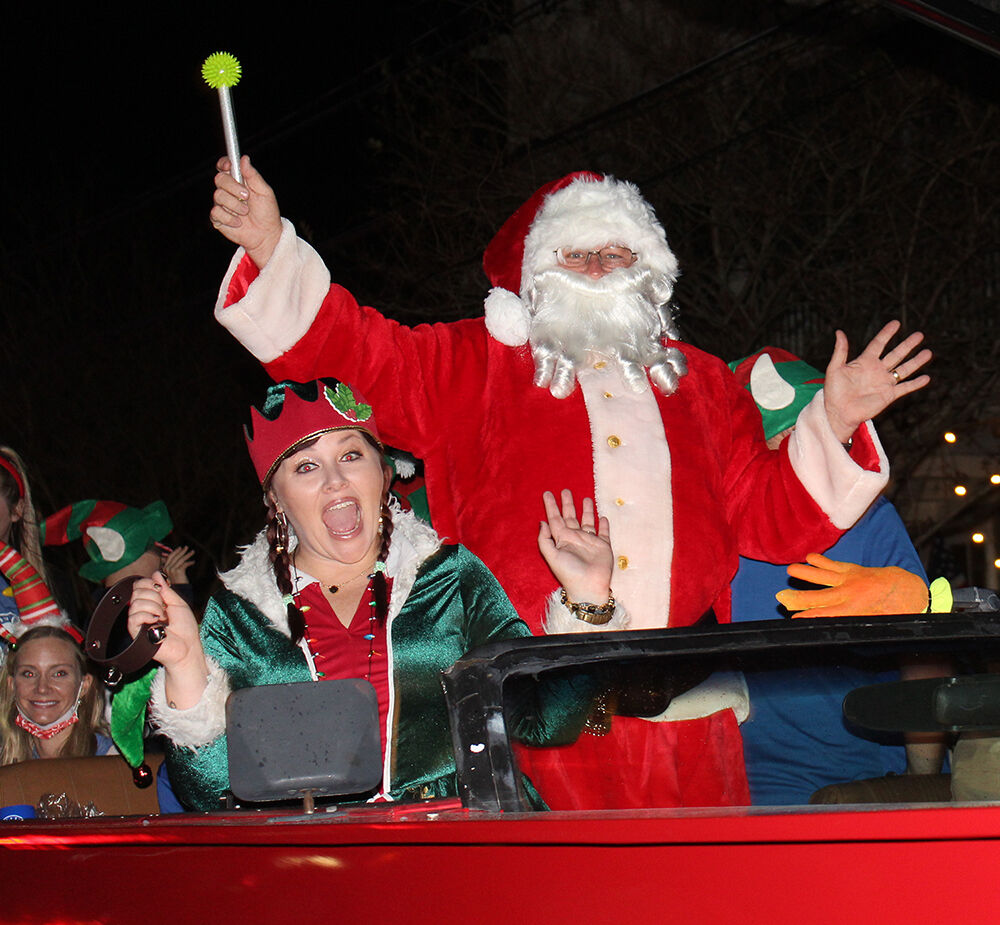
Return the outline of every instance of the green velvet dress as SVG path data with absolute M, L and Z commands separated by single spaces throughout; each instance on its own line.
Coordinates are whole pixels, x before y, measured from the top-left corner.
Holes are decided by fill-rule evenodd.
M 440 673 L 473 648 L 494 640 L 527 637 L 531 632 L 518 617 L 503 590 L 484 564 L 461 545 L 439 547 L 417 566 L 404 603 L 391 601 L 388 630 L 391 703 L 388 717 L 383 788 L 393 799 L 420 799 L 457 794 L 455 766 Z M 227 589 L 210 600 L 200 632 L 206 654 L 228 678 L 230 689 L 310 680 L 311 674 L 303 650 L 291 642 L 286 625 L 278 625 L 245 597 Z M 583 726 L 589 701 L 587 688 L 563 683 L 543 686 L 539 702 L 518 704 L 516 726 L 520 738 L 532 744 L 556 744 L 573 740 Z M 189 806 L 200 809 L 218 809 L 220 795 L 229 787 L 225 733 L 196 748 L 173 744 L 168 751 L 170 777 L 179 796 Z M 406 583 L 394 577 L 393 597 Z

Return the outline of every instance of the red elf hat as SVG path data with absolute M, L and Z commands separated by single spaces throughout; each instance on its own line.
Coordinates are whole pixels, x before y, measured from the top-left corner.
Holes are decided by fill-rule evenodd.
M 281 459 L 297 445 L 329 432 L 352 429 L 368 432 L 384 450 L 372 409 L 360 393 L 335 378 L 323 378 L 307 383 L 283 381 L 270 386 L 261 409 L 250 407 L 250 426 L 243 428 L 249 453 L 262 486 L 266 489 Z

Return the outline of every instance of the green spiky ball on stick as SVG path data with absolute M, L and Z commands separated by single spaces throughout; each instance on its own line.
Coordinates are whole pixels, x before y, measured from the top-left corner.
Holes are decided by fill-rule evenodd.
M 231 164 L 231 176 L 238 182 L 243 182 L 239 164 L 240 155 L 236 125 L 229 89 L 239 82 L 241 75 L 241 65 L 236 57 L 226 52 L 217 52 L 207 57 L 202 66 L 202 75 L 208 86 L 218 91 L 224 132 L 228 156 Z

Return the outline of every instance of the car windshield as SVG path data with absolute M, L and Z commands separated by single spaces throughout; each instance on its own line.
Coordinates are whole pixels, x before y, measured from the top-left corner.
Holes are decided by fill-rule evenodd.
M 989 763 L 993 743 L 1000 752 L 1000 676 L 991 676 L 1000 658 L 1000 625 L 996 611 L 920 616 L 768 621 L 670 631 L 614 634 L 619 638 L 564 637 L 561 651 L 555 637 L 508 646 L 493 659 L 507 674 L 502 697 L 512 765 L 482 759 L 483 751 L 497 752 L 486 718 L 479 726 L 470 713 L 452 718 L 459 737 L 459 770 L 470 782 L 470 807 L 514 809 L 516 803 L 492 803 L 504 777 L 520 805 L 556 809 L 747 806 L 780 807 L 824 804 L 948 802 L 955 784 L 963 800 L 1000 799 L 1000 771 Z M 531 731 L 547 701 L 568 688 L 591 698 L 581 733 L 573 743 L 538 744 Z M 486 694 L 478 704 L 482 717 L 491 714 Z M 991 767 L 998 784 L 981 780 Z M 956 756 L 960 774 L 951 775 Z M 745 761 L 747 780 L 739 778 Z

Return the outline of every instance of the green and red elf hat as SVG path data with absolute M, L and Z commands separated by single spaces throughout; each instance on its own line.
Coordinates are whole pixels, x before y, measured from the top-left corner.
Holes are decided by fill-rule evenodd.
M 749 390 L 761 413 L 766 440 L 794 426 L 800 412 L 823 386 L 823 374 L 788 351 L 768 346 L 752 355 L 728 364 L 740 382 Z
M 152 544 L 163 539 L 174 527 L 164 502 L 158 500 L 140 509 L 117 502 L 88 499 L 67 506 L 49 517 L 41 524 L 40 533 L 44 545 L 63 545 L 80 538 L 91 561 L 83 565 L 79 570 L 81 577 L 98 584 L 109 575 L 133 563 L 148 550 Z
M 267 488 L 280 460 L 297 445 L 330 432 L 351 429 L 364 430 L 373 437 L 380 449 L 384 450 L 372 408 L 356 390 L 334 378 L 324 378 L 305 383 L 282 381 L 269 387 L 262 408 L 250 407 L 250 425 L 243 428 L 249 453 L 262 487 Z

